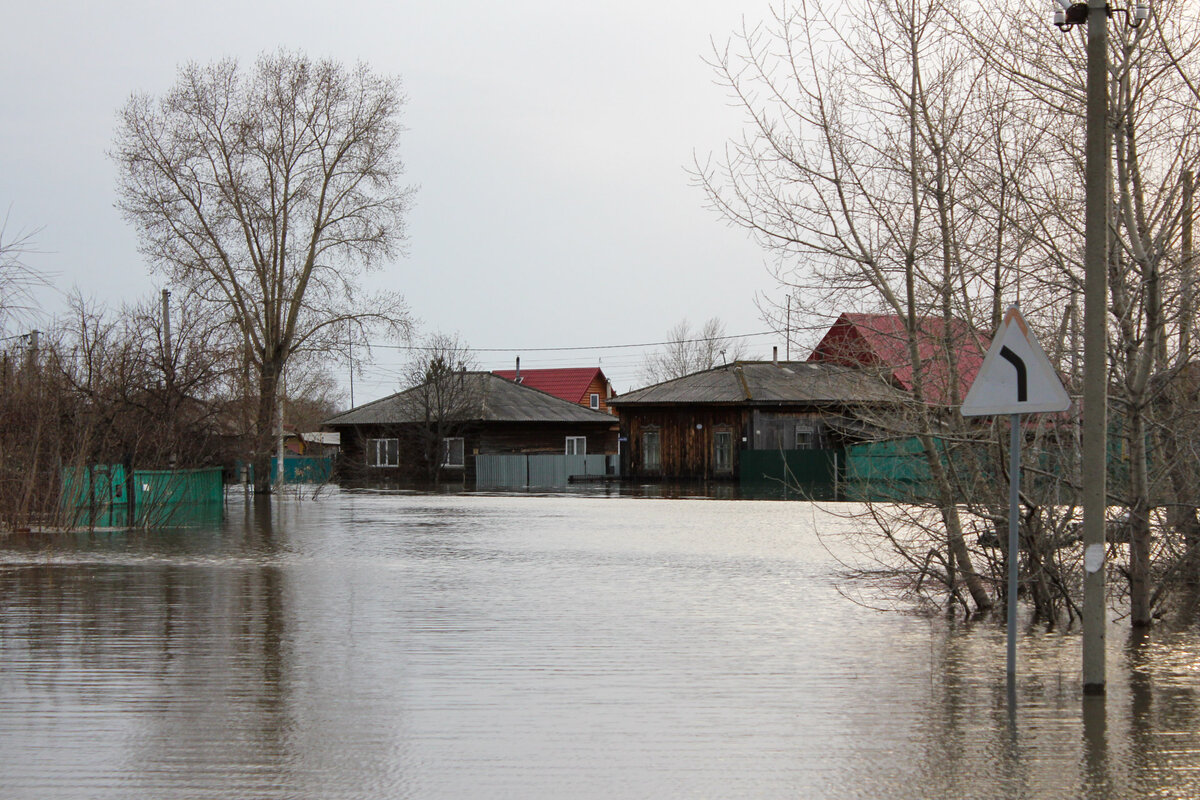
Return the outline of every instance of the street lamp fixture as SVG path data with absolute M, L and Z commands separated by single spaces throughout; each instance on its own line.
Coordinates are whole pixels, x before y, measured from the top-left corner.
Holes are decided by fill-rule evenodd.
M 1054 23 L 1061 31 L 1071 31 L 1075 26 L 1085 24 L 1088 16 L 1089 8 L 1088 3 L 1084 2 L 1069 3 L 1065 0 L 1057 0 L 1060 7 L 1055 10 Z M 1149 0 L 1137 0 L 1132 6 L 1132 12 L 1129 6 L 1115 8 L 1107 3 L 1104 10 L 1107 17 L 1111 17 L 1117 12 L 1125 15 L 1128 27 L 1136 28 L 1149 18 L 1150 14 Z

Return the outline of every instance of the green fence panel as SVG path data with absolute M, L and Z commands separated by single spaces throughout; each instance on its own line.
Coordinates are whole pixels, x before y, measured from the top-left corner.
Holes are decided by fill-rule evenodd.
M 284 456 L 284 483 L 289 484 L 319 484 L 328 482 L 332 475 L 333 461 L 332 457 L 289 456 Z M 278 457 L 271 457 L 271 484 L 276 483 L 278 474 Z
M 63 486 L 62 503 L 68 526 L 95 528 L 139 526 L 157 527 L 202 524 L 218 521 L 223 513 L 223 472 L 221 468 L 182 470 L 134 470 L 128 483 L 122 465 L 94 465 L 85 467 L 65 468 L 62 473 Z M 128 497 L 127 483 L 132 485 L 132 498 Z M 130 520 L 131 499 L 133 518 Z
M 128 500 L 126 496 L 126 473 L 122 464 L 110 465 L 95 465 L 63 468 L 61 504 L 68 527 L 126 527 L 128 518 Z
M 785 450 L 744 450 L 739 453 L 739 486 L 742 496 L 758 498 L 834 499 L 840 483 L 844 453 L 841 449 Z

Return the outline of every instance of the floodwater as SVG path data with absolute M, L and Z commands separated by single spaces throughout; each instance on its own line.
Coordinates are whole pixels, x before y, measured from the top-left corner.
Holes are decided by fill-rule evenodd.
M 871 608 L 884 600 L 843 575 L 839 534 L 852 524 L 807 503 L 571 496 L 342 495 L 278 502 L 274 519 L 232 499 L 223 525 L 201 530 L 0 537 L 0 798 L 573 798 L 1108 798 L 1200 796 L 1200 641 L 1194 632 L 1155 631 L 1139 643 L 1118 623 L 1109 630 L 1108 697 L 1095 701 L 1081 698 L 1078 636 L 1025 632 L 1020 639 L 1016 710 L 1009 716 L 1003 628 Z

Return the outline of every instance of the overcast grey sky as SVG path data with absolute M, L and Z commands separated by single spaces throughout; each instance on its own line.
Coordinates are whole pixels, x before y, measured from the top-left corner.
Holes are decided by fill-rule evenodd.
M 768 255 L 709 211 L 686 173 L 694 154 L 720 151 L 743 125 L 702 58 L 741 25 L 769 15 L 769 0 L 693 0 L 689 2 L 590 2 L 515 0 L 508 2 L 233 2 L 156 2 L 14 4 L 5 11 L 5 44 L 0 50 L 0 211 L 9 210 L 9 233 L 41 227 L 32 264 L 53 274 L 59 290 L 78 289 L 112 306 L 154 293 L 162 286 L 137 252 L 134 233 L 114 209 L 115 167 L 107 157 L 118 109 L 133 91 L 160 94 L 174 82 L 179 64 L 234 56 L 249 64 L 262 51 L 283 47 L 347 62 L 365 61 L 378 71 L 401 76 L 407 96 L 403 152 L 409 182 L 419 187 L 409 225 L 408 256 L 385 266 L 379 281 L 402 292 L 425 331 L 459 332 L 486 368 L 509 368 L 519 348 L 523 368 L 601 365 L 621 392 L 638 386 L 641 348 L 545 352 L 538 348 L 597 347 L 660 341 L 677 320 L 721 317 L 732 335 L 765 331 L 754 301 L 757 293 L 779 293 L 767 270 Z M 354 384 L 357 403 L 393 392 L 400 352 L 378 351 L 379 364 Z M 769 355 L 774 336 L 748 339 L 750 353 Z M 44 297 L 47 313 L 61 311 L 61 298 Z

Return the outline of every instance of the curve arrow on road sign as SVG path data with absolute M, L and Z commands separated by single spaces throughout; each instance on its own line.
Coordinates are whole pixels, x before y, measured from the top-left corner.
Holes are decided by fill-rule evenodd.
M 960 409 L 964 416 L 1053 412 L 1066 411 L 1070 406 L 1070 399 L 1056 371 L 1015 306 L 1009 308 Z

